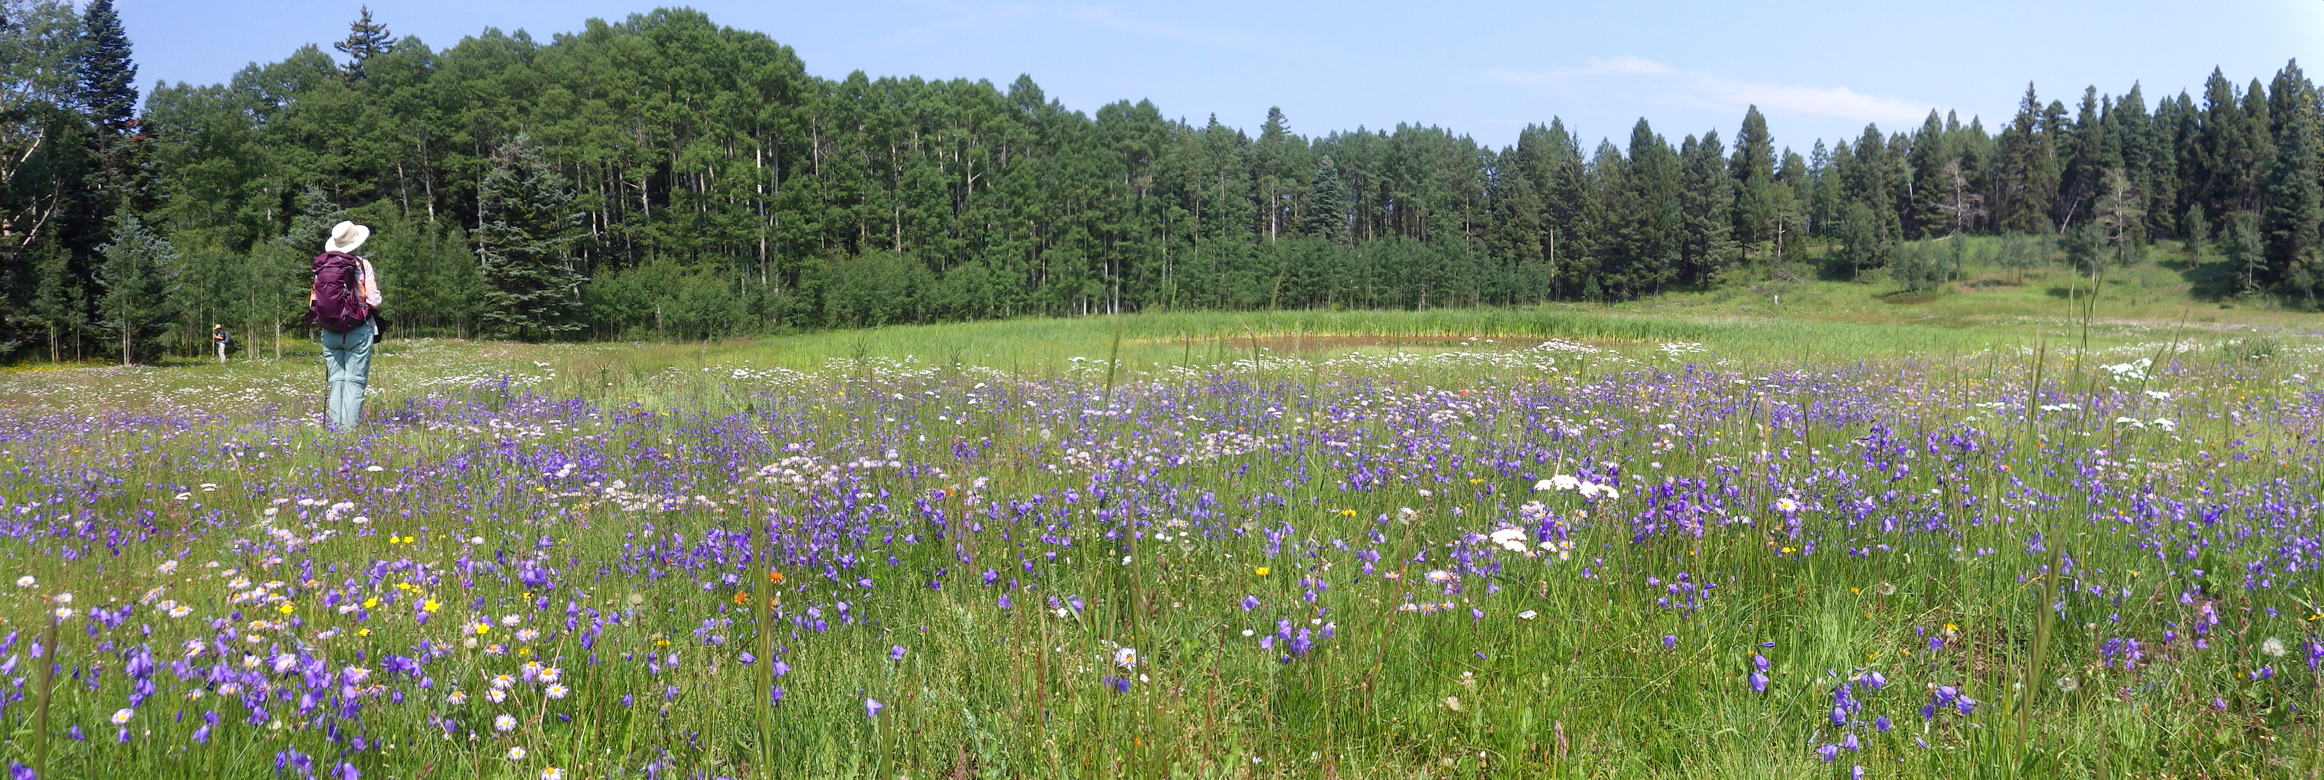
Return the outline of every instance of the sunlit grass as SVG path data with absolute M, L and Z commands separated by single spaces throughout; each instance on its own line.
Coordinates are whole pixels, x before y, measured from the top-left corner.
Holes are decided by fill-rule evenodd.
M 186 776 L 349 764 L 368 777 L 447 773 L 484 777 L 750 776 L 1229 777 L 1847 776 L 2308 776 L 2316 765 L 2314 388 L 2311 344 L 2294 336 L 2227 342 L 2159 325 L 2143 339 L 1973 329 L 1655 317 L 1619 310 L 1144 316 L 886 329 L 712 345 L 588 347 L 411 343 L 383 357 L 373 426 L 351 439 L 316 430 L 299 394 L 313 367 L 270 363 L 0 376 L 0 392 L 30 400 L 0 416 L 5 659 L 7 760 L 32 764 L 45 748 L 51 776 Z M 288 696 L 251 706 L 171 670 L 190 638 L 235 670 L 248 651 Z M 347 715 L 340 685 L 270 671 L 279 654 L 368 671 Z M 28 675 L 29 650 L 68 591 L 78 612 L 53 639 L 60 676 Z M 562 699 L 531 681 L 491 704 L 492 679 L 534 660 L 561 669 Z M 156 690 L 116 733 L 135 649 L 154 654 Z M 788 668 L 761 705 L 762 638 Z M 1536 483 L 1563 475 L 1617 486 L 1597 498 Z M 1862 707 L 1833 724 L 1834 691 L 1849 682 Z M 1939 685 L 1976 699 L 1921 715 Z M 1528 555 L 1485 536 L 1514 526 Z M 754 604 L 780 595 L 765 634 Z M 2125 667 L 2123 639 L 2144 643 L 2139 665 Z

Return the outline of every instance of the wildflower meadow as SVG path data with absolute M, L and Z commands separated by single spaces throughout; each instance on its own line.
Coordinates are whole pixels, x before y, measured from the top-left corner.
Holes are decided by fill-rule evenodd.
M 325 431 L 311 361 L 0 373 L 0 757 L 18 777 L 576 778 L 949 777 L 2312 777 L 2321 767 L 2319 446 L 2324 374 L 2307 342 L 2177 334 L 1994 338 L 1954 349 L 1805 357 L 1703 341 L 1493 335 L 1296 350 L 1258 339 L 1122 343 L 1030 365 L 863 348 L 780 366 L 742 350 L 638 363 L 651 348 L 391 343 L 364 427 Z

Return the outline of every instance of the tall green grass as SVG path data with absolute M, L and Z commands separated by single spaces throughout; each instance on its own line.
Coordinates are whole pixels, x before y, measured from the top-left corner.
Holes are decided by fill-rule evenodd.
M 2126 483 L 2184 498 L 2210 487 L 2275 484 L 2310 495 L 2314 447 L 2297 417 L 2312 359 L 2297 339 L 2155 344 L 2091 355 L 2022 332 L 1530 311 L 1162 316 L 969 324 L 617 350 L 444 345 L 453 357 L 380 370 L 541 374 L 515 390 L 425 385 L 412 375 L 375 410 L 418 399 L 514 412 L 526 387 L 658 416 L 509 437 L 517 446 L 665 452 L 652 470 L 722 479 L 715 416 L 740 411 L 836 439 L 917 430 L 930 442 L 897 436 L 906 459 L 946 466 L 949 479 L 883 476 L 874 486 L 908 498 L 987 476 L 991 500 L 1090 488 L 1099 470 L 1049 472 L 1067 443 L 1133 453 L 1150 431 L 1094 409 L 1217 388 L 1183 412 L 1228 420 L 1255 388 L 1283 414 L 1253 429 L 1300 445 L 1297 459 L 1256 452 L 1170 470 L 1167 481 L 1213 491 L 1232 531 L 1183 541 L 1108 540 L 1093 513 L 1041 573 L 1042 587 L 1004 610 L 976 578 L 986 566 L 1020 577 L 1005 525 L 960 532 L 957 548 L 899 545 L 870 590 L 791 571 L 787 605 L 849 600 L 878 624 L 798 637 L 764 623 L 759 582 L 705 589 L 687 577 L 612 576 L 582 584 L 586 606 L 612 610 L 636 595 L 644 620 L 607 638 L 601 657 L 682 649 L 688 662 L 656 676 L 632 662 L 589 666 L 571 634 L 530 648 L 531 657 L 564 657 L 575 698 L 520 702 L 539 717 L 512 737 L 446 735 L 419 720 L 377 721 L 366 776 L 536 777 L 542 765 L 501 758 L 516 740 L 577 777 L 638 777 L 667 750 L 670 775 L 821 777 L 1841 777 L 1856 764 L 1876 777 L 2302 777 L 2318 771 L 2317 681 L 2292 659 L 2272 686 L 2250 682 L 2261 636 L 2306 637 L 2315 594 L 2209 582 L 2224 609 L 2245 611 L 2235 639 L 2136 674 L 2095 663 L 2100 641 L 2184 625 L 2185 566 L 2163 566 L 2103 514 L 2137 497 L 2092 494 L 2050 470 L 2108 454 L 2170 468 Z M 1397 612 L 1452 542 L 1538 496 L 1565 513 L 1638 506 L 1651 478 L 1608 507 L 1534 489 L 1530 478 L 1616 460 L 1633 474 L 1705 478 L 1772 452 L 1798 477 L 1854 462 L 1866 425 L 1774 425 L 1774 409 L 1845 400 L 1870 392 L 1904 439 L 1978 426 L 1989 458 L 1958 474 L 1923 466 L 1885 485 L 1951 507 L 2019 505 L 2010 517 L 1876 555 L 1804 554 L 1771 530 L 1772 485 L 1745 482 L 1735 505 L 1760 522 L 1635 544 L 1622 522 L 1579 523 L 1573 560 L 1478 582 L 1449 612 Z M 388 469 L 501 456 L 495 435 L 446 426 L 391 428 L 360 444 L 298 426 L 248 427 L 258 410 L 227 410 L 186 432 L 113 425 L 58 445 L 9 444 L 0 465 L 14 474 L 96 468 L 131 488 L 77 512 L 194 524 L 167 494 L 206 481 L 226 486 L 202 499 L 249 523 L 276 497 L 243 486 L 330 493 L 381 480 L 351 467 L 374 453 L 396 453 Z M 517 474 L 505 482 L 435 483 L 408 498 L 417 516 L 378 515 L 381 535 L 415 534 L 414 546 L 350 537 L 329 553 L 347 564 L 406 556 L 450 568 L 471 532 L 522 548 L 544 533 L 580 560 L 610 560 L 644 539 L 701 539 L 775 503 L 647 515 L 537 494 Z M 1325 426 L 1330 409 L 1433 388 L 1492 400 L 1463 429 L 1493 443 L 1546 438 L 1519 402 L 1602 381 L 1622 392 L 1560 409 L 1605 446 L 1511 469 L 1480 462 L 1463 438 L 1410 458 L 1410 481 L 1357 492 L 1320 477 L 1325 434 L 1389 444 L 1418 423 L 1394 418 Z M 48 724 L 19 725 L 1 752 L 75 776 L 185 777 L 267 771 L 281 749 L 330 750 L 314 730 L 256 728 L 194 748 L 171 700 L 146 707 L 131 747 L 67 740 Z M 166 579 L 150 573 L 163 557 L 255 568 L 229 524 L 89 567 L 19 544 L 4 560 L 91 603 L 125 602 Z M 1612 350 L 1541 373 L 1453 364 L 1368 368 L 1330 356 L 1499 350 L 1462 341 L 1579 340 Z M 1829 766 L 1815 757 L 1834 686 L 1860 669 L 1884 670 L 1892 686 L 1865 696 L 1899 728 Z M 335 658 L 437 638 L 479 597 L 492 615 L 530 602 L 522 586 L 484 577 L 427 586 L 449 608 L 432 628 L 382 619 L 370 646 L 334 645 Z M 1073 407 L 996 409 L 963 426 L 939 418 L 978 382 L 1071 386 Z M 1332 622 L 1339 637 L 1291 664 L 1255 645 L 1279 620 Z M 2091 412 L 2101 399 L 2174 392 L 2141 412 L 2180 420 L 2179 436 L 2127 429 Z M 120 701 L 70 680 L 52 688 L 55 723 L 98 724 Z M 185 369 L 184 388 L 294 382 L 305 369 L 265 365 Z M 737 648 L 790 647 L 780 705 L 752 694 L 765 668 L 738 665 Z M 1935 684 L 1975 691 L 1981 715 L 1923 722 L 1913 712 Z M 1659 586 L 1683 574 L 1721 587 L 1693 613 L 1658 607 Z M 2152 383 L 2122 384 L 2094 364 L 2152 355 L 2183 368 Z M 1147 678 L 1119 695 L 1100 682 L 1116 644 L 1138 648 Z M 1730 402 L 1743 413 L 1708 419 L 1663 447 L 1669 410 Z M 1349 577 L 1360 563 L 1331 543 L 1377 534 L 1386 579 Z M 516 663 L 465 653 L 430 698 Z M 457 500 L 510 499 L 523 523 L 474 525 Z M 1835 390 L 1770 390 L 1759 379 L 1782 370 L 1832 378 Z M 1723 391 L 1668 384 L 1691 363 L 1735 375 Z M 201 454 L 218 441 L 250 442 L 275 454 L 226 462 Z M 2202 566 L 2228 572 L 2265 556 L 2263 546 L 2213 554 Z M 733 619 L 714 650 L 688 633 L 705 619 Z M 2124 605 L 2075 595 L 2086 584 L 2137 591 Z M 1745 685 L 1754 653 L 1771 661 L 1769 693 Z M 971 464 L 947 453 L 960 441 L 990 442 L 992 454 Z M 734 368 L 813 370 L 794 379 L 732 378 Z M 1704 342 L 1708 355 L 1662 356 L 1661 341 Z M 1332 580 L 1318 616 L 1301 578 Z M 333 619 L 310 593 L 295 606 L 319 626 Z M 189 628 L 162 621 L 153 643 L 165 651 Z M 36 621 L 39 606 L 14 599 L 9 627 Z M 0 481 L 10 507 L 33 498 L 25 481 Z M 1058 615 L 1044 597 L 1081 596 L 1088 608 Z M 1296 533 L 1273 553 L 1263 533 L 1283 521 Z M 63 652 L 95 657 L 94 641 L 65 634 Z M 2059 582 L 2062 551 L 2089 573 Z M 2080 412 L 2039 413 L 2057 400 L 2081 403 Z M 864 697 L 888 704 L 881 719 L 865 717 Z M 1926 651 L 1930 634 L 1951 638 L 1950 652 Z M 1256 351 L 1304 358 L 1244 363 Z M 2053 551 L 2027 550 L 2038 531 Z

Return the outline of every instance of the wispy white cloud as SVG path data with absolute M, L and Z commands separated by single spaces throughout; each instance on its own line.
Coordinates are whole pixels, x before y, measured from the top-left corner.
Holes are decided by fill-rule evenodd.
M 1582 78 L 1622 75 L 1666 75 L 1676 72 L 1666 64 L 1629 55 L 1623 55 L 1608 59 L 1588 58 L 1583 67 L 1566 67 L 1530 72 L 1498 67 L 1489 69 L 1486 74 L 1488 78 L 1522 86 L 1546 86 Z
M 1486 70 L 1484 78 L 1517 86 L 1550 89 L 1570 94 L 1581 81 L 1611 77 L 1652 77 L 1667 83 L 1668 92 L 1648 98 L 1657 102 L 1734 109 L 1756 104 L 1764 110 L 1776 110 L 1868 122 L 1896 124 L 1919 121 L 1933 105 L 1896 98 L 1861 94 L 1848 88 L 1769 84 L 1733 79 L 1702 72 L 1681 71 L 1666 64 L 1630 55 L 1607 58 L 1589 58 L 1582 67 L 1564 67 L 1541 71 L 1522 71 L 1501 67 Z
M 1692 80 L 1702 102 L 1719 107 L 1734 108 L 1756 105 L 1763 109 L 1802 113 L 1875 123 L 1908 124 L 1924 118 L 1934 105 L 1895 98 L 1864 95 L 1844 87 L 1816 87 L 1764 84 L 1705 76 Z

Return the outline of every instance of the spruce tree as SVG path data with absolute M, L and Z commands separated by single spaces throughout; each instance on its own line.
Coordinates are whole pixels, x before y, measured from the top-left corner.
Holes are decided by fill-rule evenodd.
M 124 135 L 134 128 L 138 94 L 134 84 L 137 68 L 131 60 L 131 46 L 111 0 L 93 0 L 85 10 L 82 19 L 84 48 L 76 66 L 81 107 L 90 120 L 108 135 Z
M 1348 221 L 1349 199 L 1347 183 L 1329 157 L 1322 157 L 1311 181 L 1303 231 L 1308 235 L 1327 239 L 1344 247 L 1348 242 Z
M 2304 99 L 2294 99 L 2291 115 L 2284 120 L 2284 130 L 2275 147 L 2275 157 L 2265 183 L 2265 209 L 2262 221 L 2267 266 L 2265 281 L 2277 283 L 2289 280 L 2295 268 L 2314 264 L 2324 221 L 2324 189 L 2317 180 L 2318 165 L 2313 111 Z
M 363 67 L 368 58 L 392 52 L 397 42 L 384 24 L 375 23 L 366 4 L 361 9 L 359 19 L 351 23 L 349 36 L 344 40 L 334 44 L 334 48 L 350 57 L 351 61 L 343 67 L 349 80 L 361 80 L 364 76 Z
M 1681 269 L 1691 282 L 1707 287 L 1736 253 L 1732 232 L 1736 182 L 1730 178 L 1723 147 L 1714 129 L 1698 141 L 1690 137 L 1682 147 L 1680 181 Z M 1763 187 L 1768 186 L 1763 177 L 1758 183 Z
M 1776 158 L 1772 140 L 1764 117 L 1755 105 L 1750 105 L 1738 133 L 1732 158 L 1727 164 L 1727 173 L 1735 181 L 1731 233 L 1735 240 L 1742 243 L 1745 252 L 1768 236 L 1776 197 L 1773 192 Z
M 2049 232 L 2052 203 L 2057 194 L 2058 173 L 2053 152 L 2056 125 L 2046 121 L 2046 113 L 2030 83 L 2010 126 L 2004 129 L 1997 143 L 1997 217 L 2003 230 L 2028 233 Z
M 130 59 L 131 47 L 111 0 L 92 0 L 81 16 L 81 45 L 74 62 L 75 93 L 73 99 L 87 123 L 58 132 L 61 162 L 59 179 L 62 204 L 58 236 L 73 250 L 77 272 L 90 275 L 104 260 L 98 256 L 100 248 L 115 238 L 110 231 L 116 211 L 138 206 L 154 172 L 138 160 L 141 137 L 136 135 L 138 94 L 133 84 L 138 69 Z
M 491 332 L 526 340 L 579 330 L 582 326 L 575 316 L 579 305 L 578 287 L 585 279 L 574 266 L 569 250 L 579 215 L 572 206 L 573 195 L 564 179 L 552 169 L 526 135 L 520 134 L 494 151 L 489 172 L 478 187 L 479 228 L 474 233 L 485 289 L 481 320 Z
M 103 261 L 97 270 L 97 281 L 103 291 L 98 301 L 99 329 L 116 335 L 123 366 L 157 357 L 160 351 L 160 340 L 179 320 L 177 256 L 169 241 L 148 229 L 136 216 L 124 213 L 115 218 L 111 226 L 112 241 L 102 248 Z

